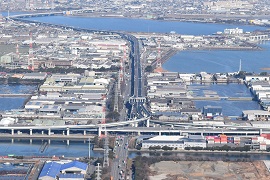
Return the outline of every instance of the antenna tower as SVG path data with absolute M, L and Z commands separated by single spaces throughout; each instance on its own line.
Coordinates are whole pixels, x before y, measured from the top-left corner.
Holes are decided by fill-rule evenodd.
M 32 38 L 32 34 L 30 31 L 30 35 L 29 50 L 28 65 L 28 69 L 34 71 L 34 59 L 33 50 L 33 46 L 32 41 L 33 43 Z
M 163 68 L 162 70 L 161 56 L 161 45 L 160 40 L 157 41 L 158 45 L 158 51 L 156 63 L 156 70 L 155 68 L 154 72 L 164 72 Z
M 21 58 L 20 57 L 19 50 L 19 45 L 17 43 L 16 47 L 16 51 L 17 59 Z

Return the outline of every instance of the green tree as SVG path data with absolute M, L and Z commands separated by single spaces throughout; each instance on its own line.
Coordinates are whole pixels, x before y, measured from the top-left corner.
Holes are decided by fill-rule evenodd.
M 119 120 L 120 114 L 118 112 L 114 111 L 113 112 L 109 112 L 106 116 L 106 118 L 110 119 Z
M 267 76 L 269 74 L 266 72 L 262 72 L 261 71 L 260 76 Z
M 142 147 L 141 144 L 137 144 L 135 148 L 138 150 L 141 150 Z
M 152 72 L 153 70 L 152 66 L 150 65 L 149 65 L 145 67 L 145 72 Z

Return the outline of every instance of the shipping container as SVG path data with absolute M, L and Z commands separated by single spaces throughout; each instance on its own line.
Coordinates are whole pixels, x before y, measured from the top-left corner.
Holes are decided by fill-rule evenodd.
M 219 135 L 220 138 L 227 138 L 227 135 L 221 135 L 223 134 Z
M 263 142 L 264 141 L 264 137 L 256 137 L 258 138 L 258 142 Z
M 258 143 L 258 137 L 252 137 L 251 139 L 252 143 Z
M 216 137 L 214 140 L 215 143 L 220 143 L 220 138 Z
M 270 145 L 270 140 L 269 139 L 265 139 L 265 141 L 264 142 L 268 145 Z
M 240 137 L 234 137 L 234 140 L 240 140 Z
M 216 137 L 214 136 L 206 136 L 206 140 L 210 139 L 214 139 Z

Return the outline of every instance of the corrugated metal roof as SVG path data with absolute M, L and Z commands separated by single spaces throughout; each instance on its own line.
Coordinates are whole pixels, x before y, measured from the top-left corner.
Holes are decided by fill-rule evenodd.
M 68 173 L 66 174 L 61 174 L 60 173 L 59 178 L 69 178 L 73 179 L 74 178 L 84 178 L 84 175 L 82 174 L 76 174 Z
M 56 162 L 47 162 L 44 166 L 39 176 L 39 178 L 46 176 L 53 177 L 54 179 L 57 175 L 58 174 L 59 174 L 61 166 L 62 165 Z
M 62 165 L 61 170 L 62 170 L 74 167 L 84 170 L 86 170 L 88 165 L 85 163 L 84 163 L 77 161 L 73 161 L 69 163 L 67 163 Z
M 168 143 L 173 144 L 184 144 L 184 141 L 180 141 L 179 139 L 179 141 L 175 141 L 169 140 L 168 141 L 162 140 L 143 140 L 142 143 L 149 143 L 154 144 L 152 143 L 165 144 L 170 144 Z
M 20 176 L 10 175 L 2 175 L 4 176 L 0 176 L 0 179 L 3 180 L 23 180 L 26 178 L 24 176 Z

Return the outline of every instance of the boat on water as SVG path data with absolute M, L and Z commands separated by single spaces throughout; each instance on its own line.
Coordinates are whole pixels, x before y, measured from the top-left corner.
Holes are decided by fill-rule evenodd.
M 9 162 L 5 162 L 4 165 L 11 165 L 11 163 Z

